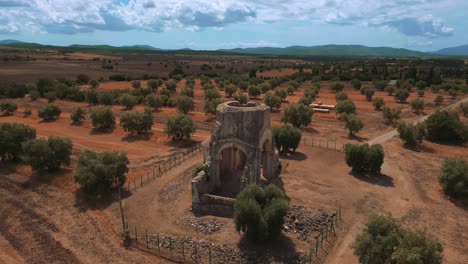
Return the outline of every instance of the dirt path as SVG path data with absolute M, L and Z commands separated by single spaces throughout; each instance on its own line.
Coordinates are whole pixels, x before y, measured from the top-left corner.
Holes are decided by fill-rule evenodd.
M 389 140 L 395 136 L 399 134 L 398 133 L 396 129 L 387 132 L 368 141 L 366 142 L 370 145 L 376 144 L 380 144 Z M 461 103 L 468 102 L 468 98 L 464 98 L 464 99 L 458 101 L 444 108 L 445 109 L 452 109 L 459 106 Z M 426 120 L 429 116 L 430 115 L 426 115 L 412 122 L 414 123 L 414 124 L 422 122 Z

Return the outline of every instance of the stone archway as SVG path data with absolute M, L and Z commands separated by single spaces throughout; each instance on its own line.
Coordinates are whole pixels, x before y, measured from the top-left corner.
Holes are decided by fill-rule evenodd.
M 246 163 L 247 157 L 246 153 L 241 149 L 235 146 L 230 146 L 221 150 L 218 158 L 219 164 L 219 183 L 220 181 L 219 192 L 224 196 L 231 197 L 235 197 L 239 193 L 241 189 L 241 181 L 243 176 Z
M 262 177 L 263 176 L 268 179 L 274 177 L 273 158 L 274 158 L 275 150 L 272 141 L 272 134 L 271 130 L 266 130 L 263 134 L 261 139 L 259 149 L 260 147 L 260 165 L 262 173 Z

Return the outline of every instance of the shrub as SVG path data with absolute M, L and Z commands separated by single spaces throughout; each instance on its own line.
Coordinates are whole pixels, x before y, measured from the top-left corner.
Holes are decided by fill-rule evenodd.
M 50 92 L 45 93 L 44 97 L 49 101 L 47 102 L 54 102 L 56 100 L 57 96 L 56 97 L 56 92 L 52 91 L 48 91 Z
M 371 88 L 365 86 L 360 88 L 360 93 L 361 95 L 365 95 L 367 90 Z
M 99 82 L 96 80 L 92 80 L 88 83 L 92 86 L 90 87 L 94 89 L 97 88 L 99 86 Z
M 404 141 L 405 145 L 412 147 L 422 143 L 423 140 L 426 136 L 426 128 L 424 123 L 418 123 L 415 125 L 408 123 L 402 122 L 398 125 L 397 129 L 400 139 Z
M 72 121 L 72 123 L 76 123 L 81 121 L 85 119 L 86 117 L 86 112 L 80 107 L 74 107 L 71 112 L 70 117 Z
M 300 129 L 287 125 L 286 126 L 280 127 L 273 127 L 272 131 L 275 143 L 276 149 L 277 147 L 278 152 L 288 152 L 292 149 L 293 154 L 294 153 L 299 145 L 301 138 L 301 133 Z
M 245 94 L 241 92 L 237 92 L 234 96 L 234 99 L 240 103 L 242 104 L 246 104 L 248 99 L 246 95 Z
M 277 96 L 272 94 L 269 92 L 267 92 L 264 97 L 264 103 L 271 108 L 274 109 L 278 110 L 281 106 L 281 98 Z
M 11 160 L 15 161 L 19 158 L 22 153 L 22 149 L 21 147 L 22 143 L 36 138 L 36 130 L 29 126 L 23 124 L 15 123 L 0 123 L 0 158 L 2 161 Z
M 194 110 L 194 102 L 193 98 L 186 96 L 178 96 L 176 100 L 177 111 L 180 113 L 185 114 L 186 114 L 189 112 Z
M 161 92 L 159 92 L 161 96 L 165 96 L 169 98 L 171 96 L 171 92 L 165 87 L 164 87 L 159 91 Z
M 38 90 L 34 89 L 35 90 L 31 90 L 29 94 L 31 99 L 31 101 L 35 101 L 40 98 L 40 94 Z
M 193 98 L 194 96 L 194 89 L 187 86 L 184 86 L 182 89 L 182 90 L 180 94 L 181 96 L 185 96 Z
M 49 136 L 48 139 L 36 139 L 30 140 L 22 144 L 23 153 L 23 160 L 32 167 L 33 170 L 43 170 L 41 169 L 53 170 L 58 169 L 63 164 L 69 165 L 72 152 L 72 141 L 67 138 L 62 138 L 53 136 Z
M 127 93 L 123 93 L 119 98 L 119 103 L 124 106 L 126 110 L 130 110 L 131 109 L 136 105 L 138 104 L 138 98 L 135 96 L 131 95 Z
M 93 89 L 90 89 L 85 91 L 85 100 L 88 104 L 93 105 L 95 105 L 99 103 L 99 92 L 97 90 Z
M 78 159 L 78 163 L 74 171 L 74 181 L 80 185 L 84 192 L 95 195 L 109 195 L 114 188 L 121 187 L 126 183 L 126 177 L 125 175 L 128 171 L 128 164 L 129 162 L 126 153 L 122 152 L 107 151 L 100 153 L 88 150 L 84 150 L 80 155 Z
M 221 98 L 221 95 L 218 90 L 213 88 L 214 89 L 210 89 L 204 90 L 205 100 L 210 100 L 214 99 Z
M 375 80 L 373 83 L 376 90 L 381 91 L 383 91 L 388 84 L 388 82 L 384 80 Z
M 180 140 L 184 138 L 189 139 L 193 133 L 195 133 L 196 129 L 191 116 L 182 114 L 179 114 L 169 117 L 166 123 L 166 129 L 165 131 L 167 135 L 172 137 L 174 139 Z
M 364 126 L 364 124 L 360 118 L 359 118 L 354 114 L 346 114 L 346 113 L 342 115 L 342 118 L 345 123 L 345 130 L 346 128 L 349 132 L 349 135 L 353 135 L 361 130 Z
M 151 130 L 153 123 L 153 117 L 150 109 L 146 108 L 144 112 L 127 112 L 122 114 L 120 118 L 120 124 L 124 130 L 128 133 L 132 135 L 137 134 L 147 133 Z
M 233 85 L 227 85 L 224 90 L 227 96 L 228 97 L 232 97 L 233 95 L 237 90 L 237 88 Z
M 204 112 L 207 114 L 211 114 L 215 115 L 216 113 L 217 106 L 222 103 L 223 103 L 223 100 L 220 98 L 214 98 L 216 99 L 209 100 L 205 100 L 204 108 Z
M 405 103 L 407 98 L 408 98 L 410 94 L 408 90 L 404 89 L 397 89 L 395 93 L 395 98 L 398 102 L 403 103 Z
M 150 87 L 153 92 L 157 90 L 157 89 L 161 84 L 161 80 L 160 80 L 151 79 L 147 81 L 147 86 Z
M 443 188 L 444 193 L 449 196 L 456 199 L 468 199 L 468 162 L 462 158 L 447 158 L 443 163 L 442 169 L 442 173 L 438 179 Z
M 439 95 L 434 99 L 434 102 L 436 106 L 440 106 L 443 102 L 444 100 L 443 96 Z
M 249 97 L 254 98 L 258 98 L 261 93 L 261 92 L 260 88 L 256 85 L 250 85 L 248 88 L 248 93 Z
M 303 96 L 308 97 L 312 99 L 312 101 L 315 100 L 318 95 L 318 93 L 319 93 L 317 89 L 313 87 L 307 87 L 304 91 L 304 92 Z
M 448 95 L 451 96 L 452 99 L 455 99 L 457 97 L 458 93 L 455 89 L 451 89 L 449 90 L 448 91 Z
M 139 80 L 135 80 L 131 82 L 132 87 L 136 89 L 140 88 L 141 86 L 141 82 Z
M 439 142 L 466 142 L 468 139 L 468 128 L 460 119 L 458 113 L 444 110 L 437 109 L 434 113 L 427 118 L 426 123 L 428 136 L 427 138 L 432 141 Z
M 289 107 L 285 108 L 282 117 L 281 121 L 284 123 L 289 123 L 293 125 L 295 127 L 299 128 L 302 126 L 306 126 L 310 125 L 311 121 L 312 121 L 313 109 L 310 107 L 303 104 L 291 104 Z
M 265 82 L 260 85 L 260 90 L 261 88 L 262 93 L 265 93 L 272 89 L 272 87 L 270 83 L 271 82 Z
M 235 215 L 234 217 L 237 231 L 245 233 L 248 239 L 255 241 L 262 242 L 273 239 L 279 236 L 284 222 L 284 218 L 286 215 L 289 207 L 288 202 L 283 192 L 277 187 L 271 184 L 263 188 L 257 185 L 250 185 L 243 189 L 236 198 L 234 205 L 235 211 Z
M 341 83 L 338 82 L 334 83 L 331 85 L 331 89 L 336 92 L 338 92 L 343 91 L 344 87 L 345 86 Z
M 54 120 L 59 118 L 61 114 L 61 110 L 58 106 L 53 103 L 49 103 L 45 105 L 39 110 L 38 111 L 38 117 L 46 121 Z
M 417 82 L 416 81 L 415 86 L 420 90 L 422 90 L 427 87 L 428 84 L 424 81 L 421 80 Z
M 392 96 L 395 91 L 395 87 L 391 85 L 385 87 L 385 93 L 386 91 L 388 95 L 391 96 Z
M 97 106 L 99 107 L 94 107 L 90 109 L 90 116 L 94 129 L 99 130 L 103 130 L 112 128 L 115 124 L 115 118 L 113 113 L 111 107 L 101 106 Z
M 371 89 L 366 89 L 365 94 L 366 99 L 369 103 L 370 102 L 372 101 L 372 98 L 375 92 L 375 90 Z
M 90 80 L 89 76 L 85 74 L 79 74 L 77 77 L 77 82 L 83 84 L 87 84 Z
M 418 90 L 418 91 L 417 93 L 419 97 L 424 97 L 425 93 L 424 90 Z
M 286 90 L 289 95 L 293 95 L 296 89 L 295 90 L 294 86 L 290 85 L 288 85 L 286 89 Z
M 348 99 L 346 100 L 345 100 L 338 102 L 335 108 L 335 112 L 339 114 L 345 113 L 350 114 L 352 114 L 356 112 L 356 107 L 353 101 L 349 99 Z
M 383 110 L 383 115 L 384 119 L 387 124 L 390 124 L 399 119 L 400 119 L 400 117 L 402 109 L 401 107 L 393 107 L 395 108 L 388 107 L 384 107 Z
M 104 91 L 100 91 L 98 94 L 98 102 L 103 105 L 109 106 L 113 105 L 114 101 L 114 97 L 112 93 L 113 92 Z
M 284 89 L 279 89 L 275 90 L 275 95 L 281 98 L 281 99 L 283 102 L 285 98 L 286 100 L 287 95 L 288 95 L 286 90 Z
M 23 117 L 28 117 L 32 115 L 32 110 L 30 109 L 25 109 L 23 113 Z
M 146 106 L 151 108 L 156 111 L 163 107 L 165 103 L 162 97 L 161 96 L 157 96 L 153 94 L 150 94 L 145 97 L 145 104 Z
M 376 111 L 377 110 L 381 110 L 381 109 L 385 104 L 384 99 L 380 97 L 376 97 L 372 99 L 372 103 Z
M 459 107 L 461 112 L 462 112 L 464 116 L 468 116 L 468 102 L 465 102 L 461 103 Z
M 419 113 L 424 110 L 424 100 L 420 98 L 419 98 L 412 100 L 410 103 L 411 108 L 414 112 Z
M 0 100 L 0 112 L 4 112 L 2 113 L 6 116 L 11 114 L 17 110 L 17 105 L 14 101 L 10 100 Z
M 380 174 L 381 166 L 384 160 L 384 152 L 382 147 L 380 144 L 376 144 L 369 147 L 369 144 L 351 144 L 349 143 L 345 145 L 345 158 L 347 165 L 351 167 L 353 172 L 360 174 L 373 175 Z
M 414 231 L 405 229 L 391 215 L 381 215 L 373 214 L 370 217 L 362 233 L 358 234 L 352 246 L 354 250 L 354 254 L 359 258 L 359 262 L 365 264 L 407 263 L 423 263 L 440 264 L 443 260 L 442 255 L 443 247 L 439 241 L 426 235 L 426 234 L 420 231 Z
M 361 87 L 361 81 L 359 79 L 355 78 L 351 80 L 351 83 L 354 89 L 359 90 Z
M 348 99 L 348 95 L 346 93 L 342 92 L 338 92 L 335 97 L 335 98 L 337 102 L 341 101 L 346 100 Z
M 166 81 L 165 86 L 167 89 L 168 90 L 172 93 L 174 93 L 176 90 L 177 85 L 176 81 L 172 80 L 171 80 L 167 82 Z

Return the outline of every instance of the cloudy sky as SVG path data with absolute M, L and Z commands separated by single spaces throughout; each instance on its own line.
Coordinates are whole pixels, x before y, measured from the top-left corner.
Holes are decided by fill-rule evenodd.
M 146 44 L 162 48 L 176 49 L 180 48 L 211 49 L 241 47 L 276 46 L 281 47 L 295 45 L 352 44 L 359 44 L 371 46 L 388 46 L 427 51 L 435 50 L 446 47 L 468 44 L 468 0 L 221 0 L 24 0 L 0 0 L 0 39 L 17 39 L 23 41 L 59 45 L 82 44 L 107 44 L 119 46 L 124 45 Z

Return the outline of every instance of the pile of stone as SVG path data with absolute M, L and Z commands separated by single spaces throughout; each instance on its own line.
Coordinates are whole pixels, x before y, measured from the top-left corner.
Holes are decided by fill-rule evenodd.
M 301 206 L 292 206 L 289 210 L 287 215 L 285 218 L 285 222 L 282 229 L 286 232 L 297 234 L 297 238 L 304 241 L 310 241 L 314 240 L 317 235 L 323 230 L 336 214 L 335 212 L 331 213 L 320 210 L 316 210 L 309 208 Z
M 193 228 L 198 232 L 200 233 L 207 234 L 212 234 L 219 231 L 222 228 L 223 224 L 215 218 L 207 217 L 199 217 L 187 216 L 183 221 L 184 224 Z

